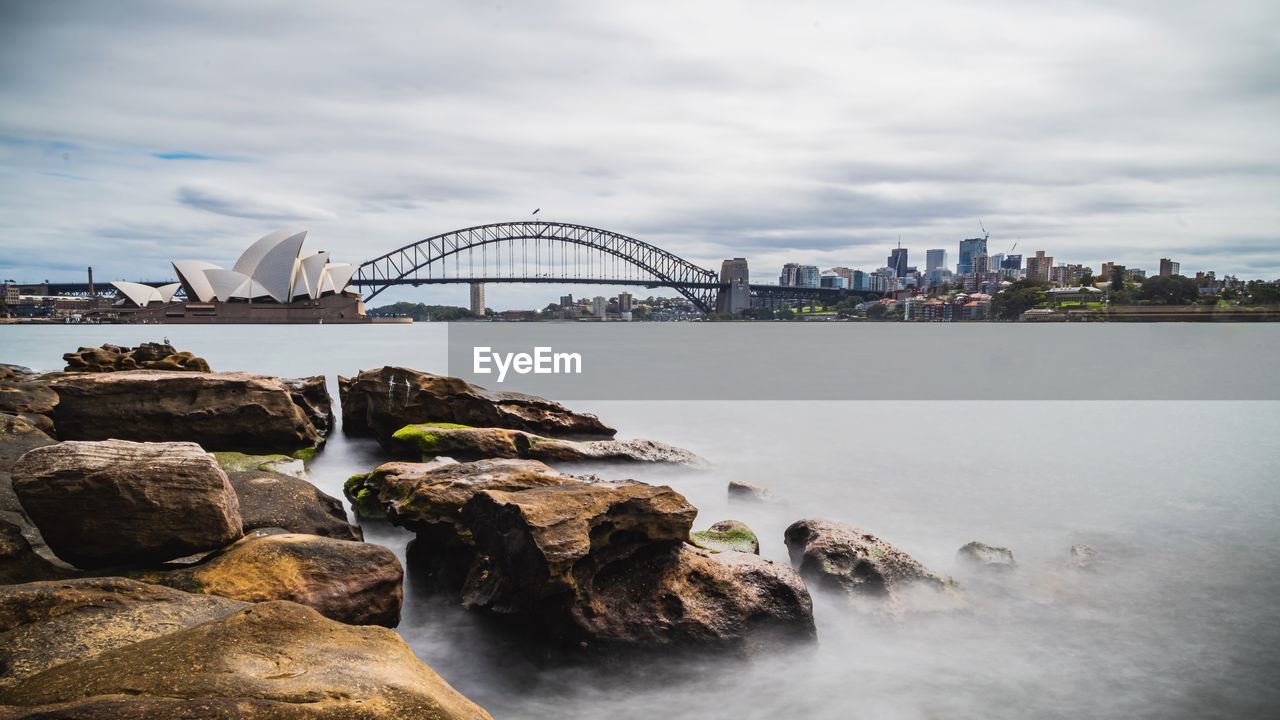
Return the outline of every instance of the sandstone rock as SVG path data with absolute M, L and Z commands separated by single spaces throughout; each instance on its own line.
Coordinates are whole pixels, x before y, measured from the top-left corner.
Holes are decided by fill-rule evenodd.
M 294 477 L 266 471 L 228 472 L 228 478 L 238 497 L 244 532 L 265 528 L 280 528 L 291 532 L 350 540 L 363 540 L 362 531 L 349 523 L 341 501 L 324 493 L 307 481 Z
M 549 438 L 522 431 L 503 428 L 475 428 L 452 424 L 416 424 L 403 427 L 392 435 L 392 439 L 415 448 L 426 458 L 442 456 L 465 460 L 492 458 L 524 458 L 552 462 L 619 461 L 705 465 L 705 460 L 686 450 L 654 441 L 641 439 L 628 441 L 609 440 L 579 441 Z
M 75 573 L 50 561 L 38 554 L 27 537 L 25 532 L 29 527 L 17 513 L 2 511 L 0 515 L 0 586 L 33 581 L 69 577 Z M 0 670 L 4 667 L 2 654 L 0 654 Z
M 262 471 L 291 476 L 297 478 L 303 478 L 306 471 L 304 461 L 284 454 L 252 455 L 235 452 L 212 452 L 217 463 L 225 472 Z
M 236 494 L 212 457 L 194 443 L 140 443 L 112 440 L 103 442 L 65 442 L 32 450 L 23 456 L 13 469 L 13 488 L 24 509 L 57 557 L 85 569 L 159 562 L 221 547 L 243 534 Z
M 793 524 L 785 530 L 785 540 L 792 562 L 806 582 L 823 588 L 842 591 L 852 595 L 891 598 L 917 584 L 941 590 L 951 587 L 951 581 L 932 572 L 906 553 L 872 534 L 843 523 L 806 519 Z
M 582 483 L 579 479 L 555 470 L 538 461 L 513 459 L 486 460 L 464 463 L 437 460 L 429 463 L 392 462 L 380 466 L 371 473 L 350 477 L 343 489 L 358 515 L 369 517 L 387 517 L 391 522 L 446 543 L 459 531 L 455 529 L 464 504 L 477 493 L 487 489 L 511 491 L 543 486 Z
M 1016 565 L 1012 551 L 1006 548 L 987 545 L 973 540 L 960 548 L 957 553 L 958 559 L 972 567 L 978 568 L 989 571 L 1008 571 L 1013 569 Z
M 12 488 L 11 471 L 19 458 L 28 451 L 38 447 L 54 444 L 54 440 L 22 418 L 14 415 L 0 414 L 0 512 L 14 512 L 26 516 Z
M 752 651 L 777 642 L 813 639 L 815 632 L 811 598 L 799 575 L 789 567 L 749 554 L 735 552 L 715 554 L 681 543 L 654 543 L 588 577 L 571 614 L 578 635 L 598 644 L 655 647 L 679 644 L 726 645 Z
M 691 536 L 692 542 L 699 547 L 714 552 L 727 552 L 732 551 L 759 555 L 759 541 L 754 532 L 744 523 L 734 520 L 716 522 L 708 530 L 692 532 Z
M 101 440 L 111 438 L 141 441 L 187 441 L 200 443 L 206 450 L 257 453 L 287 453 L 318 446 L 323 440 L 304 409 L 293 403 L 291 388 L 278 378 L 241 373 L 166 372 L 143 370 L 96 374 L 67 375 L 51 381 L 59 400 L 53 415 L 60 440 Z
M 249 602 L 288 600 L 312 607 L 327 617 L 351 624 L 375 624 L 393 627 L 398 623 L 402 600 L 403 568 L 392 551 L 378 545 L 294 533 L 275 534 L 260 530 L 193 566 L 177 570 L 137 572 L 133 577 L 190 592 L 204 593 Z
M 75 579 L 0 586 L 0 669 L 0 690 L 53 666 L 94 656 L 103 651 L 137 642 L 229 615 L 245 607 L 245 603 L 217 597 L 197 595 L 117 577 Z
M 590 577 L 605 566 L 657 541 L 686 542 L 697 510 L 685 498 L 668 487 L 629 482 L 613 483 L 604 482 L 545 486 L 514 492 L 487 490 L 476 494 L 462 509 L 462 523 L 470 530 L 478 557 L 462 594 L 465 605 L 507 613 L 535 612 L 546 606 L 573 605 L 584 577 Z
M 180 352 L 167 343 L 144 343 L 134 348 L 105 344 L 99 348 L 79 348 L 76 352 L 63 354 L 63 360 L 67 363 L 66 372 L 110 372 L 145 369 L 198 372 L 211 372 L 207 362 L 189 352 Z
M 0 380 L 29 379 L 39 374 L 29 367 L 6 363 L 0 363 Z
M 776 498 L 770 490 L 766 488 L 740 481 L 729 481 L 728 486 L 728 500 L 733 501 L 760 502 L 775 502 Z
M 345 626 L 325 618 L 308 608 L 285 601 L 259 604 L 218 619 L 51 667 L 0 691 L 0 703 L 33 711 L 48 709 L 54 718 L 160 718 L 367 719 L 483 720 L 490 716 L 455 690 L 416 657 L 394 632 L 382 628 Z
M 31 449 L 56 443 L 53 439 L 21 417 L 9 414 L 0 413 L 0 472 L 9 472 L 20 457 Z
M 53 425 L 52 416 L 54 408 L 59 401 L 58 395 L 50 388 L 49 381 L 39 376 L 23 374 L 15 374 L 10 378 L 0 378 L 0 413 L 16 415 L 47 434 L 53 434 Z
M 1093 566 L 1097 559 L 1097 551 L 1093 548 L 1087 545 L 1081 544 L 1075 544 L 1070 549 L 1070 565 L 1077 569 L 1087 569 Z
M 323 375 L 282 380 L 289 387 L 294 403 L 303 409 L 308 418 L 321 435 L 327 436 L 334 426 L 335 417 L 332 408 L 332 398 L 328 391 L 326 381 Z
M 352 435 L 371 435 L 390 448 L 396 449 L 391 435 L 406 425 L 425 423 L 456 423 L 470 426 L 510 428 L 548 436 L 613 436 L 616 431 L 600 422 L 594 415 L 573 412 L 556 402 L 521 393 L 489 391 L 458 378 L 441 376 L 400 367 L 384 367 L 376 370 L 363 371 L 353 378 L 339 377 L 344 433 Z

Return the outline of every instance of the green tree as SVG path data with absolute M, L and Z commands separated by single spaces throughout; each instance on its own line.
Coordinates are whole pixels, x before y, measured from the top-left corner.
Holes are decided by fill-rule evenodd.
M 1180 275 L 1148 277 L 1142 284 L 1139 294 L 1140 298 L 1152 304 L 1167 305 L 1184 305 L 1199 299 L 1199 290 L 1194 280 Z
M 1119 292 L 1125 290 L 1125 275 L 1126 267 L 1119 265 L 1113 265 L 1110 272 L 1110 276 L 1108 279 L 1110 283 L 1110 289 L 1114 292 Z
M 1088 287 L 1092 287 L 1095 284 L 1096 280 L 1091 269 L 1086 268 L 1079 281 L 1080 285 Z
M 1247 288 L 1247 296 L 1245 302 L 1251 305 L 1271 305 L 1280 304 L 1280 284 L 1276 283 L 1267 283 L 1255 280 L 1248 283 Z
M 888 312 L 886 305 L 878 302 L 869 307 L 866 312 L 866 317 L 871 320 L 883 320 L 886 316 Z
M 1025 311 L 1038 306 L 1046 301 L 1046 292 L 1048 284 L 1041 280 L 1028 278 L 1016 281 L 1007 288 L 993 296 L 991 312 L 994 319 L 1003 320 L 1018 320 Z

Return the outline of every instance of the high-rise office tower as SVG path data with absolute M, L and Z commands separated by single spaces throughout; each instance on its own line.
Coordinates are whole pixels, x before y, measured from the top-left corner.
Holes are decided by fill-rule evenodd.
M 892 268 L 897 276 L 902 277 L 907 276 L 908 260 L 908 249 L 899 247 L 891 250 L 891 253 L 887 261 L 887 267 Z
M 947 251 L 944 249 L 930 249 L 926 251 L 926 271 L 927 273 L 949 268 L 947 262 Z
M 973 259 L 978 255 L 987 253 L 987 239 L 985 238 L 973 238 L 961 240 L 959 244 L 959 256 L 957 268 L 957 274 L 962 275 L 972 274 L 973 270 Z

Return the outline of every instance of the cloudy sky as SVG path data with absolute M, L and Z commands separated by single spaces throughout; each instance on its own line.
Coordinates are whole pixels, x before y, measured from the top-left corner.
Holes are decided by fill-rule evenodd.
M 442 2 L 274 3 L 240 0 L 172 3 L 6 0 L 0 4 L 0 279 L 79 279 L 89 263 L 99 278 L 170 278 L 168 259 L 190 257 L 230 264 L 247 243 L 278 227 L 309 229 L 308 245 L 355 263 L 420 238 L 475 224 L 529 217 L 595 225 L 647 240 L 711 268 L 726 256 L 746 255 L 756 280 L 773 280 L 784 261 L 876 268 L 899 238 L 922 266 L 924 248 L 947 247 L 987 226 L 993 252 L 1046 250 L 1061 261 L 1097 264 L 1108 259 L 1151 269 L 1169 255 L 1189 274 L 1202 269 L 1272 279 L 1280 275 L 1280 8 L 1277 2 L 776 2 Z M 508 286 L 489 288 L 491 307 L 531 307 L 555 298 L 558 288 Z M 415 300 L 466 304 L 464 287 L 403 292 Z

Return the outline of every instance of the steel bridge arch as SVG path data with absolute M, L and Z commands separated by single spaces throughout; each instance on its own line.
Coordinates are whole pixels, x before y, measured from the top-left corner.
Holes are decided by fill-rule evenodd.
M 460 253 L 492 244 L 522 240 L 555 241 L 587 247 L 616 257 L 652 275 L 653 282 L 646 285 L 672 287 L 705 312 L 714 312 L 718 293 L 723 286 L 715 272 L 701 267 L 656 246 L 622 234 L 588 226 L 544 221 L 516 221 L 473 226 L 430 237 L 394 250 L 360 265 L 350 284 L 374 290 L 364 297 L 367 302 L 391 286 L 421 284 L 433 279 L 417 277 L 419 271 Z M 470 278 L 482 282 L 517 282 L 522 280 L 512 277 Z M 599 284 L 609 284 L 609 279 L 600 279 Z

